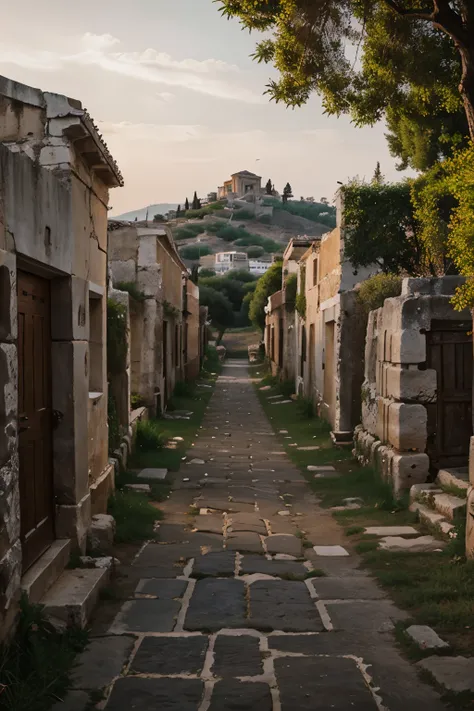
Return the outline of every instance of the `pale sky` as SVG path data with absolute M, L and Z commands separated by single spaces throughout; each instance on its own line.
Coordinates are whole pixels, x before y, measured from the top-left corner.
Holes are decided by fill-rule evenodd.
M 257 37 L 241 30 L 239 23 L 221 18 L 217 3 L 207 0 L 82 0 L 79 4 L 62 0 L 23 0 L 17 4 L 1 0 L 2 34 L 0 45 L 0 73 L 24 83 L 79 99 L 95 119 L 124 175 L 126 187 L 111 191 L 112 215 L 161 202 L 182 202 L 196 190 L 202 196 L 215 189 L 232 173 L 245 169 L 261 174 L 265 183 L 270 176 L 279 191 L 289 180 L 295 196 L 333 197 L 338 182 L 355 176 L 371 178 L 378 159 L 386 178 L 396 180 L 402 177 L 388 151 L 382 125 L 361 129 L 352 126 L 349 119 L 324 116 L 317 95 L 304 108 L 292 110 L 269 102 L 263 91 L 273 70 L 250 59 Z

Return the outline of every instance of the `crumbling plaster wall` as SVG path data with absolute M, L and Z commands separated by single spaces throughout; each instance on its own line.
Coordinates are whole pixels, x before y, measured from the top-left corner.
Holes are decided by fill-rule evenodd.
M 430 330 L 432 320 L 466 320 L 467 311 L 454 311 L 450 301 L 455 289 L 462 281 L 461 277 L 444 277 L 436 279 L 408 278 L 403 280 L 401 296 L 384 300 L 384 306 L 369 314 L 366 337 L 364 382 L 362 389 L 362 423 L 355 431 L 355 451 L 361 461 L 373 464 L 392 485 L 396 494 L 414 484 L 425 482 L 429 475 L 430 461 L 426 452 L 427 438 L 427 404 L 437 401 L 437 372 L 424 367 L 427 355 L 426 332 Z

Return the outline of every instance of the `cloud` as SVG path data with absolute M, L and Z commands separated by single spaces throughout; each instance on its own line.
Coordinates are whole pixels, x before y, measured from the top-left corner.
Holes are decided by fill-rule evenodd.
M 141 141 L 165 143 L 181 143 L 201 138 L 206 130 L 198 125 L 178 125 L 139 123 L 134 123 L 126 121 L 118 122 L 99 121 L 99 125 L 101 132 L 105 137 L 112 136 L 120 137 L 121 141 Z
M 34 50 L 10 48 L 0 49 L 0 61 L 31 69 L 50 71 L 67 68 L 69 72 L 73 66 L 99 68 L 104 71 L 151 84 L 182 88 L 214 97 L 254 104 L 264 103 L 263 96 L 248 89 L 240 80 L 238 67 L 214 58 L 203 60 L 188 59 L 176 60 L 168 54 L 150 48 L 140 52 L 119 52 L 115 50 L 120 40 L 109 34 L 98 35 L 87 33 L 81 37 L 79 51 L 71 54 L 63 54 L 56 52 L 39 52 Z M 164 100 L 169 100 L 170 92 L 163 92 Z
M 160 102 L 169 103 L 175 100 L 175 95 L 171 93 L 167 92 L 159 92 L 155 94 L 155 96 Z

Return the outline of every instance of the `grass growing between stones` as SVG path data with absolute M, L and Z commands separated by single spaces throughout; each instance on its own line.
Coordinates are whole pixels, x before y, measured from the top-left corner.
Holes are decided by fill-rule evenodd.
M 147 495 L 142 493 L 131 491 L 122 491 L 118 490 L 109 498 L 108 511 L 115 519 L 116 525 L 115 543 L 135 543 L 155 537 L 154 528 L 155 521 L 163 518 L 163 513 L 151 503 Z
M 40 605 L 31 605 L 22 597 L 20 615 L 17 629 L 14 637 L 10 644 L 0 649 L 0 710 L 5 711 L 46 711 L 54 704 L 63 701 L 68 688 L 69 677 L 76 655 L 83 651 L 87 643 L 88 635 L 83 629 L 71 628 L 59 633 L 48 621 Z

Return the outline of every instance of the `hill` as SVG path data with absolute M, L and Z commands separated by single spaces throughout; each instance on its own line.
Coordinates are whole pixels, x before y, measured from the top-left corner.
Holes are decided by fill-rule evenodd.
M 167 203 L 158 203 L 136 210 L 120 214 L 121 215 L 115 215 L 110 219 L 118 219 L 126 221 L 145 220 L 147 212 L 148 210 L 148 217 L 150 221 L 153 220 L 153 216 L 156 214 L 164 214 L 171 210 L 176 210 L 178 203 L 169 204 Z

